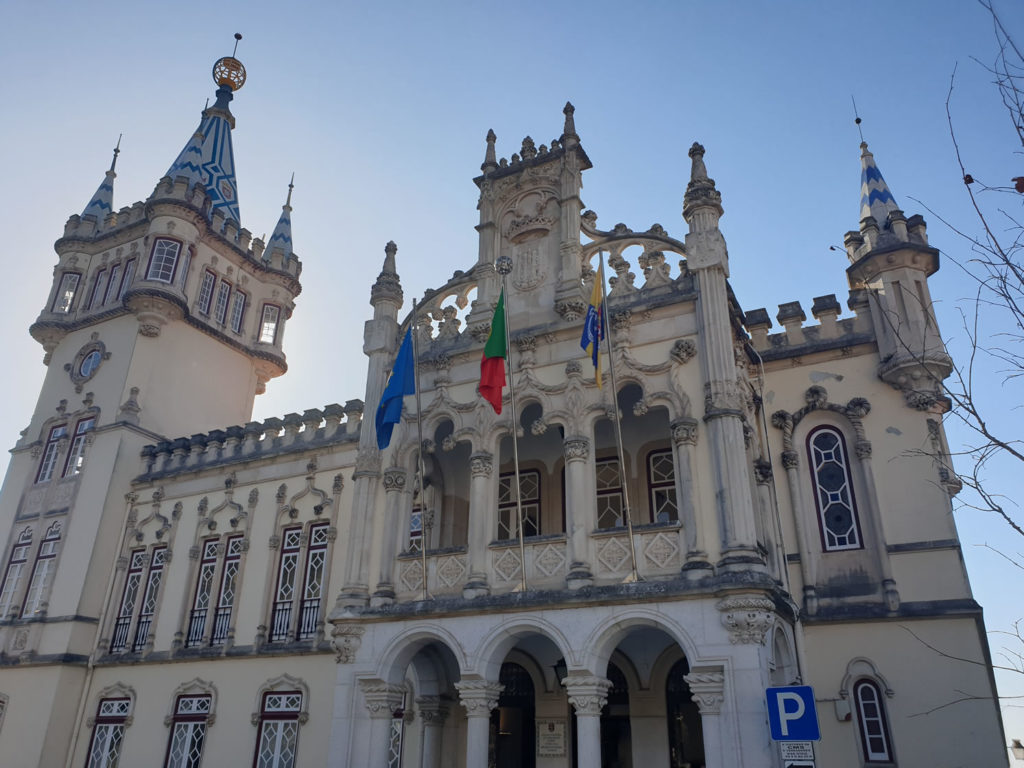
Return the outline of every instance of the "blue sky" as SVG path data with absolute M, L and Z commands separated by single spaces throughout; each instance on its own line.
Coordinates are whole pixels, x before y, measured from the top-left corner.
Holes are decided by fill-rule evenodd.
M 0 217 L 8 275 L 0 290 L 8 319 L 7 358 L 13 364 L 0 415 L 0 443 L 11 446 L 27 423 L 43 377 L 42 350 L 26 332 L 45 302 L 55 257 L 51 248 L 69 214 L 80 212 L 103 176 L 119 133 L 123 133 L 114 207 L 145 199 L 198 124 L 200 110 L 214 91 L 209 72 L 214 59 L 230 53 L 234 31 L 245 35 L 238 51 L 250 78 L 231 106 L 237 119 L 234 141 L 242 224 L 257 235 L 272 231 L 294 170 L 293 229 L 305 287 L 286 335 L 290 371 L 257 400 L 255 419 L 364 397 L 360 328 L 370 313 L 367 299 L 389 238 L 399 243 L 398 266 L 408 300 L 474 263 L 477 240 L 476 186 L 488 128 L 498 133 L 498 156 L 510 156 L 528 134 L 540 145 L 561 134 L 564 101 L 575 104 L 577 129 L 595 167 L 584 175 L 584 203 L 597 212 L 602 229 L 621 221 L 638 230 L 657 222 L 678 237 L 686 232 L 680 213 L 693 140 L 705 144 L 707 166 L 722 192 L 733 287 L 745 310 L 799 299 L 808 313 L 813 297 L 834 292 L 846 306 L 845 254 L 828 250 L 858 225 L 859 151 L 850 98 L 855 95 L 871 149 L 902 210 L 927 216 L 932 245 L 964 256 L 964 244 L 923 207 L 970 231 L 977 231 L 955 164 L 944 107 L 952 73 L 958 67 L 952 102 L 955 125 L 971 174 L 994 185 L 1021 174 L 1020 149 L 988 75 L 972 56 L 991 62 L 995 52 L 990 20 L 981 7 L 967 0 L 884 2 L 543 2 L 233 3 L 144 3 L 116 1 L 107 3 L 6 3 L 0 38 L 0 96 L 8 118 L 0 123 L 5 184 L 0 185 Z M 973 584 L 992 630 L 1020 617 L 1021 573 L 977 545 L 1004 541 L 1014 553 L 1024 549 L 999 522 L 967 511 L 957 514 Z M 964 352 L 957 305 L 969 289 L 950 260 L 931 282 L 939 318 L 954 354 Z M 1019 393 L 993 372 L 987 398 L 1017 434 Z M 995 0 L 1007 27 L 1024 43 L 1024 3 Z M 1022 491 L 1009 470 L 995 479 L 1009 496 Z M 1007 737 L 1024 737 L 1024 716 L 1011 714 Z

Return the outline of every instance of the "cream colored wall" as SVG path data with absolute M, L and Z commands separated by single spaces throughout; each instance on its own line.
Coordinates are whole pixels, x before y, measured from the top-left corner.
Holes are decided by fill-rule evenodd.
M 939 415 L 917 412 L 904 404 L 903 396 L 875 376 L 876 359 L 872 353 L 850 358 L 832 356 L 807 360 L 803 366 L 769 366 L 764 394 L 768 417 L 779 408 L 793 413 L 805 405 L 804 394 L 810 386 L 825 386 L 829 402 L 845 406 L 854 397 L 865 397 L 871 404 L 871 411 L 862 420 L 866 438 L 872 445 L 871 463 L 884 541 L 889 545 L 943 543 L 957 538 L 949 497 L 941 483 L 933 456 L 926 419 L 940 419 Z M 971 593 L 957 550 L 946 546 L 936 551 L 889 554 L 902 601 L 969 598 Z M 859 477 L 849 421 L 838 415 L 820 411 L 807 414 L 795 430 L 793 442 L 800 461 L 799 470 L 810 538 L 820 553 L 819 529 L 811 486 L 805 438 L 811 428 L 822 423 L 836 424 L 845 430 L 854 475 Z M 793 518 L 793 502 L 781 460 L 782 432 L 769 424 L 768 433 L 774 467 L 774 488 L 779 500 L 787 553 L 797 553 L 800 549 Z M 864 483 L 856 486 L 858 508 L 863 519 L 869 501 Z M 790 565 L 790 575 L 799 583 L 799 567 Z M 936 576 L 926 566 L 937 565 L 940 575 Z
M 979 641 L 978 627 L 973 617 L 951 617 L 940 619 L 864 622 L 856 624 L 808 625 L 805 630 L 806 682 L 814 687 L 823 740 L 816 746 L 819 755 L 827 748 L 827 766 L 838 768 L 860 768 L 862 752 L 855 720 L 841 721 L 837 718 L 835 704 L 850 660 L 861 657 L 870 660 L 895 694 L 885 699 L 896 760 L 900 765 L 927 766 L 998 766 L 1007 764 L 1002 746 L 997 704 L 989 695 L 991 688 Z M 957 734 L 947 739 L 943 734 Z
M 251 723 L 251 715 L 259 709 L 258 698 L 261 685 L 284 674 L 298 679 L 308 686 L 310 696 L 302 703 L 310 718 L 299 730 L 297 768 L 321 768 L 329 764 L 327 750 L 334 691 L 335 664 L 332 653 L 307 656 L 245 658 L 97 668 L 87 698 L 87 715 L 95 715 L 100 691 L 118 683 L 131 687 L 137 693 L 132 724 L 126 729 L 120 766 L 150 766 L 162 764 L 170 732 L 163 720 L 170 714 L 177 687 L 197 678 L 209 683 L 216 689 L 215 723 L 207 730 L 202 764 L 212 766 L 250 765 L 255 751 L 257 728 Z M 83 766 L 92 729 L 82 728 L 72 765 Z
M 0 763 L 6 768 L 40 768 L 44 766 L 63 766 L 70 741 L 74 714 L 85 673 L 83 668 L 49 666 L 30 666 L 22 668 L 5 668 L 0 676 L 0 693 L 10 697 L 0 732 Z

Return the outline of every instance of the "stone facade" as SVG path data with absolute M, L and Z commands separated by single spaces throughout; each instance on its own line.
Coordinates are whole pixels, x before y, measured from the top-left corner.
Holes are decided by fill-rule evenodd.
M 268 248 L 239 225 L 234 178 L 202 177 L 190 156 L 221 157 L 235 121 L 228 108 L 241 64 L 221 60 L 218 100 L 149 200 L 108 215 L 115 168 L 58 241 L 53 290 L 31 332 L 43 346 L 49 371 L 29 428 L 14 449 L 0 509 L 3 567 L 0 603 L 0 761 L 4 766 L 152 764 L 159 748 L 170 766 L 192 748 L 205 765 L 344 766 L 752 766 L 782 766 L 765 721 L 766 686 L 812 684 L 823 738 L 815 747 L 820 765 L 1002 764 L 1005 751 L 982 620 L 964 572 L 949 499 L 958 489 L 942 433 L 942 381 L 951 369 L 930 309 L 927 279 L 939 266 L 921 218 L 900 213 L 864 146 L 866 200 L 859 231 L 846 234 L 850 317 L 834 295 L 814 299 L 810 326 L 798 301 L 779 305 L 777 334 L 765 309 L 743 310 L 729 285 L 730 256 L 717 223 L 725 210 L 699 144 L 692 146 L 681 238 L 661 227 L 602 229 L 581 201 L 582 174 L 591 167 L 567 103 L 560 137 L 542 145 L 527 137 L 513 156 L 501 160 L 489 132 L 479 186 L 479 259 L 420 300 L 417 319 L 404 314 L 398 248 L 388 242 L 364 331 L 367 377 L 363 399 L 251 422 L 252 402 L 269 378 L 284 373 L 283 330 L 300 287 L 301 262 L 291 250 L 290 195 Z M 402 337 L 414 325 L 420 386 L 383 452 L 363 404 L 375 412 Z M 476 392 L 483 344 L 504 288 L 514 391 L 499 416 Z M 580 346 L 583 317 L 601 265 L 608 280 L 603 386 Z M 191 376 L 192 365 L 216 371 L 215 377 Z

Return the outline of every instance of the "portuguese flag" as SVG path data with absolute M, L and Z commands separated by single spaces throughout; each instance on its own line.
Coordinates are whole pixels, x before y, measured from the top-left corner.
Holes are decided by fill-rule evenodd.
M 485 346 L 481 363 L 481 379 L 478 391 L 492 406 L 498 415 L 502 412 L 502 392 L 506 382 L 505 359 L 507 355 L 506 338 L 506 322 L 504 304 L 504 291 L 502 291 L 493 315 L 489 336 Z

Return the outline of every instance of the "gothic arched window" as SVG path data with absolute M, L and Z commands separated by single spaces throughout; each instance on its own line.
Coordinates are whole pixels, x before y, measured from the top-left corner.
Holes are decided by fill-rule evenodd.
M 863 547 L 847 451 L 843 434 L 833 427 L 821 427 L 811 432 L 806 442 L 810 461 L 811 477 L 824 551 L 859 549 Z
M 884 703 L 880 689 L 871 679 L 861 679 L 855 685 L 853 691 L 857 714 L 857 719 L 866 763 L 879 762 L 887 763 L 892 761 L 892 751 Z

